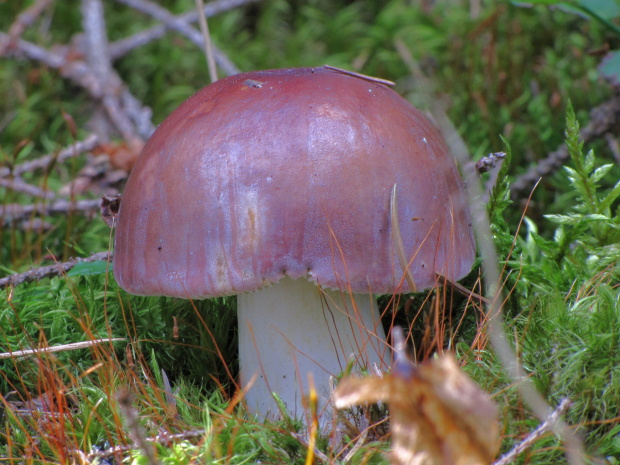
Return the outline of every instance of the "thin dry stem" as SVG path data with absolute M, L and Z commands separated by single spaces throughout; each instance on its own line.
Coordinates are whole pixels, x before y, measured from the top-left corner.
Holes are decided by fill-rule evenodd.
M 40 215 L 44 216 L 53 215 L 66 214 L 70 212 L 79 212 L 87 215 L 95 213 L 101 208 L 101 199 L 87 199 L 85 200 L 72 201 L 66 200 L 58 200 L 50 204 L 44 203 L 39 203 L 27 205 L 17 204 L 0 204 L 0 224 L 7 224 L 28 219 L 35 215 Z
M 203 0 L 195 0 L 197 10 L 203 14 L 199 14 L 199 23 L 201 32 L 204 38 L 204 47 L 211 83 L 215 82 L 217 79 L 217 70 L 213 50 L 213 46 L 209 30 L 207 19 L 204 13 L 204 5 Z
M 115 60 L 120 58 L 128 53 L 132 50 L 147 44 L 154 40 L 162 38 L 167 32 L 169 28 L 163 24 L 159 24 L 139 32 L 129 37 L 117 41 L 110 44 L 109 50 L 111 58 Z M 209 18 L 223 12 L 252 3 L 256 3 L 263 0 L 219 0 L 207 3 L 203 9 L 204 15 Z M 199 12 L 193 10 L 176 17 L 179 20 L 189 25 L 198 20 Z
M 0 167 L 0 177 L 7 176 L 12 173 L 15 176 L 20 176 L 26 172 L 31 172 L 40 169 L 47 169 L 52 163 L 61 163 L 70 157 L 74 157 L 84 152 L 87 152 L 95 148 L 99 143 L 98 137 L 94 134 L 90 134 L 83 140 L 75 143 L 57 152 L 40 157 L 34 160 L 22 163 L 17 165 L 11 169 L 7 167 Z
M 502 456 L 499 460 L 495 461 L 492 465 L 507 465 L 514 462 L 518 456 L 530 447 L 544 435 L 554 430 L 555 425 L 563 414 L 567 411 L 571 404 L 570 400 L 568 398 L 564 398 L 552 413 L 548 417 L 548 418 L 526 437 L 522 442 L 518 444 L 510 451 Z
M 173 30 L 185 36 L 193 43 L 202 48 L 204 43 L 203 35 L 180 18 L 175 16 L 166 9 L 154 3 L 147 0 L 116 0 L 120 3 L 124 4 L 149 15 L 162 22 L 168 29 Z M 214 46 L 213 47 L 214 58 L 217 63 L 227 75 L 239 74 L 239 70 L 221 50 Z
M 108 342 L 113 342 L 126 341 L 126 338 L 110 338 L 106 339 L 99 339 L 66 344 L 56 346 L 22 350 L 3 353 L 0 353 L 0 359 L 4 359 L 21 357 L 33 355 L 39 355 L 43 353 L 51 353 L 74 350 L 85 348 Z
M 0 178 L 0 186 L 13 191 L 18 192 L 34 197 L 46 199 L 51 199 L 55 197 L 55 194 L 51 191 L 37 187 L 27 183 L 20 178 L 16 177 L 11 179 Z
M 417 286 L 409 268 L 409 264 L 405 252 L 398 218 L 397 195 L 397 186 L 395 183 L 392 190 L 390 206 L 391 214 L 391 227 L 393 236 L 393 240 L 401 267 L 410 289 L 409 290 L 414 293 L 417 292 Z
M 17 286 L 24 283 L 36 281 L 47 278 L 63 275 L 79 263 L 89 263 L 97 261 L 108 261 L 112 259 L 112 254 L 106 251 L 97 253 L 85 258 L 76 258 L 66 262 L 58 263 L 53 265 L 35 268 L 27 272 L 14 274 L 0 279 L 0 289 Z
M 38 0 L 17 16 L 16 20 L 12 24 L 9 29 L 9 36 L 11 40 L 14 40 L 21 36 L 28 27 L 34 23 L 38 16 L 51 4 L 53 0 Z M 4 53 L 6 47 L 10 46 L 10 42 L 0 45 L 0 56 Z

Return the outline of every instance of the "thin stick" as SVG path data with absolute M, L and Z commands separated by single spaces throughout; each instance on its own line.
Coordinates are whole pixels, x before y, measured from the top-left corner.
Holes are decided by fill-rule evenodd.
M 171 13 L 166 9 L 153 2 L 146 0 L 117 0 L 117 2 L 124 4 L 149 15 L 163 23 L 169 29 L 178 32 L 186 37 L 192 42 L 203 49 L 204 40 L 202 34 L 184 21 Z M 230 60 L 224 53 L 220 51 L 217 47 L 213 46 L 213 51 L 215 59 L 218 64 L 227 75 L 238 74 L 240 71 Z
M 36 281 L 47 278 L 63 275 L 79 263 L 89 263 L 97 261 L 104 261 L 112 259 L 112 252 L 98 252 L 86 258 L 77 258 L 61 263 L 57 263 L 53 265 L 35 268 L 27 272 L 14 274 L 0 279 L 0 289 L 17 286 L 24 283 Z
M 11 190 L 16 192 L 20 192 L 30 196 L 40 198 L 47 199 L 51 199 L 55 197 L 55 194 L 51 191 L 43 189 L 24 182 L 20 177 L 16 177 L 12 179 L 0 178 L 0 186 Z
M 369 81 L 389 86 L 393 86 L 396 84 L 392 81 L 376 77 L 370 76 L 355 72 L 335 67 L 328 65 L 323 65 L 324 68 L 329 69 L 335 71 L 339 73 Z
M 195 0 L 197 11 L 202 13 L 198 15 L 200 28 L 204 39 L 204 46 L 211 83 L 217 81 L 217 71 L 214 57 L 213 48 L 206 15 L 204 13 L 204 7 L 203 0 Z
M 0 223 L 7 224 L 22 220 L 27 219 L 36 214 L 44 216 L 63 214 L 70 212 L 80 212 L 87 215 L 97 212 L 101 206 L 101 199 L 88 199 L 79 201 L 59 200 L 51 204 L 41 203 L 28 205 L 16 204 L 0 204 Z
M 23 33 L 49 5 L 54 0 L 38 0 L 17 16 L 16 20 L 12 24 L 9 29 L 9 35 L 13 40 L 21 36 Z M 10 43 L 4 43 L 0 48 L 0 55 L 2 55 L 5 48 L 10 46 Z
M 12 170 L 7 167 L 0 167 L 0 177 L 11 175 L 18 176 L 26 172 L 31 172 L 40 169 L 46 169 L 52 163 L 60 163 L 69 158 L 91 150 L 99 144 L 99 140 L 96 134 L 89 134 L 85 139 L 68 146 L 56 153 L 48 154 L 31 161 L 22 163 L 15 166 Z
M 99 339 L 74 343 L 65 344 L 57 346 L 48 347 L 44 347 L 36 349 L 31 349 L 0 353 L 0 359 L 4 359 L 35 355 L 46 353 L 53 353 L 80 349 L 108 342 L 113 342 L 126 341 L 126 338 L 110 338 L 106 339 Z
M 518 444 L 510 451 L 502 456 L 499 460 L 495 461 L 492 465 L 507 465 L 514 462 L 517 457 L 527 449 L 532 446 L 535 442 L 548 432 L 553 431 L 555 425 L 563 414 L 567 411 L 571 404 L 570 400 L 568 398 L 564 398 L 552 413 L 548 417 L 548 418 L 526 437 L 522 442 Z
M 129 37 L 110 43 L 109 49 L 111 58 L 114 60 L 119 59 L 134 49 L 147 44 L 164 36 L 169 29 L 163 24 L 159 24 L 139 32 Z M 203 11 L 207 18 L 209 18 L 223 12 L 252 3 L 259 2 L 263 0 L 216 0 L 205 5 Z M 200 13 L 193 10 L 175 17 L 185 23 L 190 24 L 197 21 Z

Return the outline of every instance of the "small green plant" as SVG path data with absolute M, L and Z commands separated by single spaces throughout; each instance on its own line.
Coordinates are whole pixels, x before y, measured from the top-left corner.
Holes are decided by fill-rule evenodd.
M 601 187 L 613 165 L 598 163 L 592 150 L 585 153 L 579 138 L 579 126 L 572 105 L 568 105 L 566 120 L 566 141 L 572 166 L 565 166 L 567 192 L 571 197 L 572 208 L 561 214 L 544 215 L 557 226 L 552 239 L 545 239 L 538 233 L 535 221 L 525 218 L 527 232 L 518 241 L 508 264 L 518 276 L 518 298 L 511 303 L 519 308 L 511 309 L 514 316 L 511 324 L 516 330 L 515 344 L 526 368 L 541 392 L 555 405 L 566 396 L 573 402 L 567 418 L 570 422 L 580 426 L 593 452 L 607 454 L 617 446 L 617 426 L 620 422 L 620 409 L 616 400 L 620 397 L 620 289 L 617 285 L 620 275 L 620 216 L 618 210 L 620 182 L 605 188 Z M 541 449 L 540 460 L 548 454 Z M 620 448 L 610 455 L 620 454 Z
M 593 150 L 584 155 L 583 145 L 579 140 L 579 126 L 570 104 L 567 110 L 566 141 L 573 167 L 564 166 L 569 188 L 566 195 L 570 195 L 572 208 L 565 213 L 544 215 L 557 226 L 552 239 L 546 239 L 538 233 L 537 227 L 532 220 L 527 220 L 528 231 L 525 240 L 520 243 L 524 254 L 522 279 L 537 285 L 548 285 L 561 284 L 563 290 L 582 285 L 587 280 L 617 280 L 620 272 L 620 218 L 617 201 L 620 196 L 620 181 L 603 192 L 601 182 L 615 165 L 605 164 L 597 167 Z

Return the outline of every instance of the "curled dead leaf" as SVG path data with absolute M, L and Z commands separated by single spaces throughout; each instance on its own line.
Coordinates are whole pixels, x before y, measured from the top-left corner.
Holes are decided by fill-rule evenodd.
M 335 408 L 344 408 L 363 403 L 385 402 L 389 404 L 392 434 L 392 463 L 399 465 L 487 465 L 492 462 L 499 449 L 499 428 L 497 407 L 488 394 L 479 388 L 459 367 L 454 357 L 450 355 L 440 356 L 425 364 L 415 365 L 406 357 L 404 340 L 400 328 L 394 328 L 393 335 L 396 350 L 394 367 L 392 373 L 382 378 L 348 379 L 342 381 L 333 393 Z

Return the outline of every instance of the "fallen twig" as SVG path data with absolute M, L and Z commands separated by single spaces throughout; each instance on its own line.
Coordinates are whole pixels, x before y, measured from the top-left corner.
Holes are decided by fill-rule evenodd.
M 107 342 L 127 341 L 125 338 L 109 338 L 107 339 L 99 339 L 74 343 L 65 344 L 57 346 L 45 347 L 34 349 L 21 350 L 3 353 L 0 353 L 0 359 L 4 359 L 20 357 L 32 355 L 37 355 L 43 353 L 52 353 L 80 349 L 96 345 Z
M 88 91 L 94 98 L 102 98 L 102 91 L 96 77 L 84 61 L 72 59 L 71 61 L 67 57 L 71 49 L 67 46 L 57 46 L 53 50 L 48 50 L 40 46 L 22 39 L 12 40 L 10 36 L 0 31 L 0 50 L 4 49 L 3 56 L 15 56 L 21 58 L 26 58 L 40 62 L 51 68 L 59 70 L 61 75 L 73 81 Z
M 18 176 L 26 172 L 31 172 L 40 169 L 46 169 L 53 163 L 61 163 L 68 158 L 76 156 L 84 152 L 90 151 L 99 144 L 99 138 L 94 134 L 90 134 L 83 140 L 75 143 L 63 149 L 56 153 L 45 155 L 31 161 L 22 163 L 15 166 L 11 169 L 7 167 L 0 167 L 0 177 L 11 175 Z
M 86 58 L 88 65 L 98 82 L 102 92 L 101 101 L 109 118 L 126 141 L 131 141 L 137 138 L 131 118 L 124 112 L 119 96 L 121 90 L 124 86 L 120 78 L 113 70 L 108 50 L 108 43 L 102 0 L 82 0 L 81 6 L 83 29 L 85 33 Z
M 4 278 L 0 279 L 0 289 L 17 286 L 24 283 L 36 281 L 47 278 L 63 275 L 79 263 L 88 263 L 98 261 L 108 261 L 112 259 L 112 253 L 107 251 L 93 254 L 89 257 L 72 259 L 66 262 L 58 263 L 53 265 L 40 267 L 21 273 L 13 274 Z
M 27 183 L 20 178 L 16 177 L 11 179 L 0 178 L 0 186 L 11 190 L 16 192 L 20 192 L 30 196 L 35 197 L 47 199 L 51 199 L 55 197 L 55 195 L 52 191 L 43 189 L 40 188 Z
M 87 214 L 95 213 L 100 209 L 101 203 L 101 199 L 87 199 L 77 201 L 63 200 L 59 200 L 52 203 L 40 203 L 27 205 L 17 204 L 0 204 L 0 222 L 6 224 L 30 218 L 32 215 L 37 214 L 45 216 L 61 214 L 65 214 L 69 212 L 79 212 Z
M 8 34 L 12 40 L 14 40 L 21 36 L 23 33 L 49 5 L 54 0 L 38 0 L 30 6 L 28 8 L 18 15 L 16 19 L 10 27 Z M 9 43 L 0 44 L 0 55 L 3 55 L 4 49 L 10 45 Z
M 103 100 L 106 94 L 96 75 L 85 62 L 72 56 L 73 48 L 66 46 L 57 46 L 52 50 L 48 50 L 40 46 L 22 39 L 12 40 L 6 33 L 0 32 L 0 50 L 4 50 L 3 56 L 12 56 L 23 57 L 40 62 L 51 68 L 59 70 L 60 74 L 64 77 L 71 80 L 88 91 L 93 98 Z M 141 137 L 146 138 L 153 132 L 155 126 L 151 123 L 147 124 L 144 122 L 146 115 L 150 115 L 151 110 L 138 104 L 136 100 L 123 85 L 121 90 L 116 89 L 123 97 L 122 101 L 133 103 L 123 111 L 130 112 L 131 120 L 141 123 L 136 125 L 141 128 L 145 133 L 140 133 Z M 117 111 L 123 112 L 112 105 L 104 102 L 105 107 L 111 119 L 120 125 L 119 131 L 123 134 L 121 118 L 117 118 Z
M 109 49 L 110 57 L 114 60 L 120 58 L 128 53 L 132 50 L 164 36 L 169 28 L 162 24 L 157 25 L 128 37 L 109 44 Z M 248 4 L 258 2 L 263 0 L 218 0 L 209 3 L 203 8 L 204 13 L 207 18 L 211 17 L 223 12 Z M 197 11 L 193 10 L 189 12 L 175 17 L 180 21 L 189 24 L 197 21 L 199 16 Z
M 204 47 L 204 39 L 200 32 L 178 17 L 174 15 L 164 8 L 154 3 L 147 0 L 116 0 L 120 3 L 124 4 L 149 15 L 162 22 L 169 29 L 178 32 L 186 37 L 200 48 Z M 215 59 L 219 67 L 228 75 L 238 74 L 240 71 L 223 52 L 213 45 L 213 50 Z
M 502 456 L 499 460 L 495 461 L 492 465 L 507 465 L 511 463 L 522 453 L 531 446 L 546 433 L 553 431 L 559 418 L 567 411 L 571 404 L 570 400 L 568 398 L 564 398 L 556 408 L 547 418 L 543 423 L 542 423 L 533 431 L 520 443 L 515 446 L 512 450 Z

